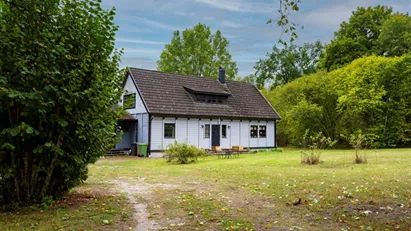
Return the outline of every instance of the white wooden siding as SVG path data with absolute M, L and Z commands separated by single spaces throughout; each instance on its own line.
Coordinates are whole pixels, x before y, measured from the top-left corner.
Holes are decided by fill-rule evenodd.
M 176 140 L 181 143 L 186 142 L 188 142 L 187 129 L 188 131 L 187 126 L 188 122 L 187 118 L 178 118 L 176 121 L 176 129 L 175 133 L 176 137 Z
M 220 124 L 220 125 L 227 125 L 227 138 L 222 138 L 220 133 L 221 140 L 220 138 L 222 148 L 229 148 L 240 145 L 245 147 L 256 148 L 274 147 L 274 121 L 254 121 L 244 120 L 240 122 L 240 120 L 233 120 L 223 119 L 225 120 L 213 119 L 181 118 L 153 117 L 151 124 L 151 150 L 163 150 L 170 144 L 174 143 L 175 139 L 179 142 L 186 142 L 189 144 L 205 149 L 211 149 L 211 133 L 212 125 Z M 258 126 L 263 125 L 267 126 L 266 134 L 267 138 L 250 138 L 250 125 L 256 125 Z M 169 139 L 164 138 L 164 123 L 175 123 L 175 138 Z M 210 124 L 210 138 L 205 138 L 204 135 L 205 125 Z
M 151 141 L 150 148 L 153 150 L 162 150 L 166 147 L 163 148 L 163 134 L 164 130 L 163 125 L 163 121 L 162 117 L 154 117 L 151 123 Z
M 274 123 L 276 122 L 272 121 L 269 121 L 267 124 L 267 146 L 270 147 L 271 147 L 275 146 L 275 142 L 274 142 L 276 137 L 275 136 L 274 130 L 275 128 Z
M 149 115 L 146 113 L 142 114 L 138 114 L 134 116 L 138 119 L 137 139 L 137 142 L 140 143 L 148 143 L 148 139 L 149 121 Z
M 131 76 L 129 75 L 128 74 L 125 85 L 123 89 L 124 91 L 122 95 L 121 96 L 121 101 L 119 104 L 121 107 L 123 104 L 123 102 L 122 102 L 124 94 L 130 94 L 135 93 L 136 95 L 136 107 L 133 109 L 127 109 L 126 112 L 127 110 L 130 114 L 134 114 L 147 113 L 146 109 L 134 83 Z
M 199 121 L 200 120 L 191 118 L 191 119 L 186 122 L 188 122 L 187 126 L 188 128 L 187 135 L 188 133 L 187 142 L 188 144 L 193 145 L 197 147 L 199 146 L 199 127 L 200 129 L 199 122 Z
M 250 135 L 250 128 L 249 124 L 250 124 L 248 120 L 242 120 L 244 121 L 240 121 L 240 145 L 241 145 L 245 147 L 249 147 Z
M 230 130 L 231 138 L 230 136 L 231 142 L 231 146 L 239 146 L 240 144 L 240 121 L 238 120 L 233 120 L 231 123 L 231 128 L 228 130 Z

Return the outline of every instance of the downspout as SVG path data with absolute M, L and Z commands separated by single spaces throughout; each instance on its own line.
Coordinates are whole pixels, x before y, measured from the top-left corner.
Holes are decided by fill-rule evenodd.
M 277 148 L 277 144 L 276 139 L 277 141 L 277 135 L 276 130 L 277 132 L 276 128 L 277 120 L 274 120 L 274 147 Z
M 151 135 L 152 121 L 154 117 L 149 114 L 148 113 L 149 119 L 148 135 L 148 148 L 147 153 L 148 151 L 148 156 L 151 156 Z

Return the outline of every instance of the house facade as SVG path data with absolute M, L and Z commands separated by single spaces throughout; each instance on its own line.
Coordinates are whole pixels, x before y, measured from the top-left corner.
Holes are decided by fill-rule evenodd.
M 116 148 L 124 147 L 128 145 L 132 146 L 136 143 L 147 143 L 149 152 L 160 152 L 175 141 L 187 143 L 203 149 L 210 149 L 214 146 L 219 146 L 225 149 L 234 146 L 242 146 L 253 149 L 276 148 L 276 121 L 281 119 L 277 112 L 259 91 L 256 87 L 248 83 L 232 81 L 226 81 L 224 68 L 219 70 L 219 80 L 195 76 L 187 76 L 134 68 L 129 70 L 123 87 L 125 92 L 122 96 L 122 104 L 128 113 L 128 121 L 135 119 L 135 126 L 129 126 L 125 129 L 128 133 L 118 144 Z

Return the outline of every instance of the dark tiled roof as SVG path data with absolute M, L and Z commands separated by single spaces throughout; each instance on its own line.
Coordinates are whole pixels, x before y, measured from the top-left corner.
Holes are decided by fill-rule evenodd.
M 248 83 L 232 81 L 226 81 L 226 86 L 220 84 L 217 80 L 209 78 L 193 76 L 189 76 L 167 73 L 156 71 L 132 68 L 130 72 L 136 83 L 139 91 L 150 113 L 155 114 L 166 115 L 206 117 L 244 118 L 245 119 L 268 119 L 266 120 L 280 119 L 280 117 L 274 109 L 255 87 Z M 207 93 L 215 95 L 228 95 L 227 104 L 212 104 L 195 102 L 190 95 L 187 89 L 194 92 L 203 93 Z

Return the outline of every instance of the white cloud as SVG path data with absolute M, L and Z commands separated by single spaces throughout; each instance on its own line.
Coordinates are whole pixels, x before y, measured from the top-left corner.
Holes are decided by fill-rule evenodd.
M 196 14 L 192 12 L 191 13 L 179 11 L 175 11 L 174 14 L 185 17 L 192 17 L 196 16 Z
M 273 8 L 275 4 L 276 3 L 271 3 L 267 4 L 263 3 L 258 3 L 254 1 L 236 0 L 195 0 L 198 2 L 209 5 L 209 6 L 213 7 L 230 11 L 239 12 L 261 13 L 266 13 L 273 12 Z
M 171 31 L 178 30 L 178 28 L 172 25 L 161 22 L 155 21 L 147 18 L 125 14 L 121 14 L 116 17 L 116 22 L 120 24 L 120 29 L 122 29 L 122 25 L 125 25 L 130 28 L 131 26 L 135 27 L 140 26 L 139 23 L 142 23 L 148 26 L 149 26 Z M 140 28 L 144 30 L 146 29 L 144 28 Z M 136 29 L 139 30 L 139 28 Z
M 162 45 L 167 44 L 164 42 L 155 41 L 147 40 L 130 39 L 124 38 L 116 38 L 116 42 L 132 43 L 139 44 L 156 45 Z
M 220 23 L 222 26 L 234 28 L 241 28 L 242 26 L 241 24 L 226 20 L 224 21 L 223 21 Z
M 361 1 L 353 0 L 348 0 L 348 1 L 333 3 L 328 5 L 324 7 L 318 8 L 310 12 L 305 13 L 301 12 L 302 14 L 298 21 L 301 21 L 301 25 L 305 25 L 310 24 L 325 29 L 337 30 L 342 22 L 348 20 L 352 13 L 352 11 L 356 10 L 358 6 L 369 6 L 373 4 L 373 0 L 365 0 Z M 297 12 L 297 17 L 299 16 Z
M 149 57 L 146 57 L 142 56 L 140 57 L 126 57 L 122 58 L 122 62 L 120 64 L 121 67 L 135 67 L 140 68 L 156 70 L 157 64 L 156 60 Z
M 150 25 L 159 28 L 167 30 L 169 30 L 174 31 L 179 29 L 175 27 L 164 23 L 162 23 L 145 18 L 137 17 L 135 17 L 135 18 L 144 23 L 148 25 Z
M 126 48 L 128 47 L 124 48 L 124 52 L 126 55 L 129 54 L 133 53 L 142 54 L 159 55 L 162 51 L 157 49 L 153 49 L 137 48 Z

